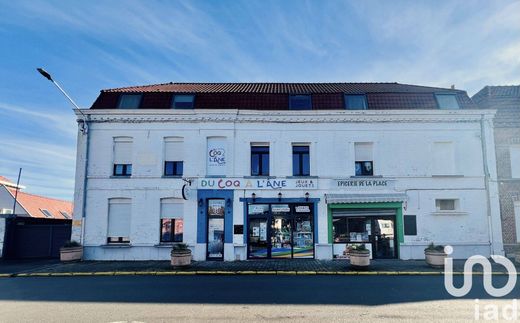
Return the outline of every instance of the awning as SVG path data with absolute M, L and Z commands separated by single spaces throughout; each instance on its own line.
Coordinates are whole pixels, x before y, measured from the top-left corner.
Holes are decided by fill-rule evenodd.
M 380 193 L 378 194 L 325 194 L 325 199 L 327 204 L 350 203 L 367 203 L 390 202 L 403 202 L 407 201 L 408 197 L 405 193 Z

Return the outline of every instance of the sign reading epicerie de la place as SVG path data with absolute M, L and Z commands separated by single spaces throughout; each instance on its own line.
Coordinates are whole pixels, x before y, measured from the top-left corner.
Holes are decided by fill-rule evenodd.
M 316 179 L 289 179 L 285 178 L 275 179 L 258 179 L 236 178 L 203 178 L 198 180 L 198 188 L 201 189 L 263 189 L 267 190 L 294 189 L 317 189 L 318 187 Z

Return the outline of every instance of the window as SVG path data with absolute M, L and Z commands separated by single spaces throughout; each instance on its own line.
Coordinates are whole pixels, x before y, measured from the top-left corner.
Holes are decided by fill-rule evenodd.
M 355 144 L 355 176 L 373 176 L 374 172 L 373 167 L 373 144 L 369 142 L 359 142 Z
M 312 108 L 312 104 L 311 95 L 290 95 L 289 100 L 289 109 L 292 110 L 311 110 Z
M 45 216 L 46 217 L 51 218 L 53 217 L 51 213 L 46 209 L 40 209 L 40 210 Z
M 293 146 L 293 176 L 310 176 L 310 163 L 309 150 L 309 146 Z
M 349 110 L 366 110 L 368 107 L 367 100 L 365 95 L 345 95 L 345 108 Z
M 183 242 L 183 212 L 184 212 L 182 200 L 174 198 L 162 198 L 161 201 L 160 226 L 160 242 L 162 243 Z
M 119 109 L 138 109 L 140 105 L 141 99 L 141 95 L 139 94 L 124 94 L 120 96 L 120 98 L 118 106 Z
M 404 218 L 404 235 L 412 236 L 416 236 L 417 234 L 417 230 L 416 215 L 404 215 L 403 220 Z
M 433 164 L 432 171 L 432 175 L 455 175 L 455 155 L 454 146 L 452 142 L 434 142 L 433 149 L 433 159 L 432 157 Z
M 172 108 L 177 109 L 193 109 L 194 107 L 194 100 L 195 96 L 193 95 L 175 95 L 173 100 L 172 107 Z
M 184 157 L 183 146 L 183 142 L 182 138 L 176 137 L 165 137 L 164 140 L 164 176 L 183 176 L 183 161 Z
M 251 146 L 251 176 L 269 176 L 269 146 Z
M 338 216 L 333 218 L 333 238 L 335 243 L 365 242 L 369 242 L 369 231 L 367 231 L 371 224 L 371 219 L 364 217 L 352 217 Z
M 520 178 L 520 145 L 518 146 L 511 146 L 510 148 L 510 152 L 511 172 L 511 177 L 514 178 Z
M 456 98 L 456 94 L 435 94 L 436 97 L 439 109 L 458 109 L 460 108 Z
M 131 199 L 123 198 L 115 198 L 109 199 L 108 220 L 107 243 L 129 243 L 130 232 L 131 210 Z
M 61 215 L 67 219 L 70 219 L 71 217 L 67 212 L 63 211 L 59 211 Z
M 132 172 L 132 137 L 115 137 L 114 140 L 114 146 L 113 150 L 114 156 L 113 172 L 113 176 L 131 176 Z
M 439 211 L 456 211 L 458 208 L 458 200 L 454 199 L 437 199 L 435 200 L 436 206 L 436 210 Z

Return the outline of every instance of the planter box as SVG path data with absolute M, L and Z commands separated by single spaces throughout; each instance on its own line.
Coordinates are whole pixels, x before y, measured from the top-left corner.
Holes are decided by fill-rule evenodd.
M 174 267 L 182 267 L 189 266 L 191 263 L 191 259 L 192 257 L 190 249 L 186 251 L 180 252 L 172 252 L 171 255 L 171 265 Z
M 370 253 L 362 253 L 350 251 L 350 262 L 351 266 L 358 267 L 368 267 L 370 264 Z
M 426 263 L 432 267 L 437 268 L 443 268 L 444 266 L 444 260 L 447 256 L 447 254 L 443 252 L 433 251 L 425 251 L 425 257 Z
M 60 261 L 64 262 L 71 261 L 77 261 L 82 259 L 83 255 L 83 247 L 79 246 L 81 247 L 65 248 L 60 248 Z

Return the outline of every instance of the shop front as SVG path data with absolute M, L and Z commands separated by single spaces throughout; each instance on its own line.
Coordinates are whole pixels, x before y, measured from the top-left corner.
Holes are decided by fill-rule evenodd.
M 390 259 L 399 258 L 399 244 L 404 241 L 403 231 L 402 210 L 402 201 L 396 202 L 360 202 L 350 201 L 347 203 L 342 203 L 338 201 L 331 203 L 330 197 L 328 203 L 329 241 L 333 247 L 333 257 L 338 258 L 346 256 L 350 246 L 363 244 L 371 253 L 371 257 L 377 259 Z
M 314 215 L 313 204 L 309 203 L 247 203 L 247 259 L 314 258 L 314 243 L 315 239 L 314 228 Z

